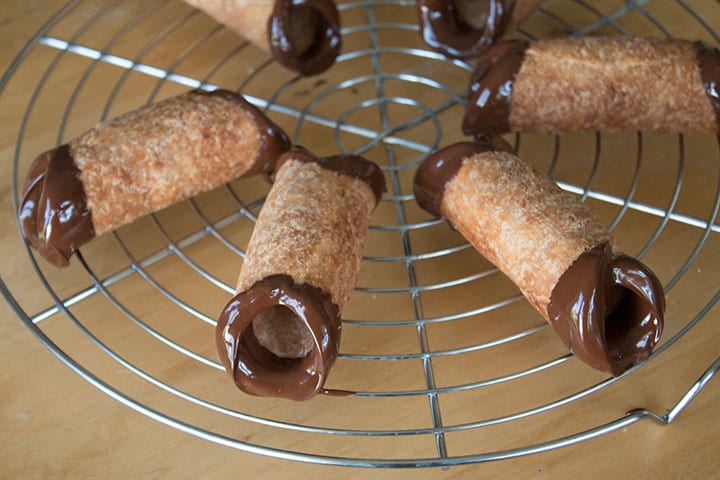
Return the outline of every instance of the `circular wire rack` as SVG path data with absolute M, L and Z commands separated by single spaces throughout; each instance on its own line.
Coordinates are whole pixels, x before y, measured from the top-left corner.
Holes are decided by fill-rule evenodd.
M 15 209 L 26 169 L 37 153 L 69 139 L 102 120 L 190 88 L 238 90 L 289 132 L 295 142 L 324 155 L 340 151 L 365 155 L 381 165 L 389 187 L 373 217 L 357 288 L 344 312 L 342 350 L 327 386 L 359 392 L 348 398 L 321 397 L 302 403 L 245 396 L 237 392 L 215 356 L 213 341 L 214 318 L 231 295 L 253 225 L 269 186 L 263 179 L 242 179 L 138 221 L 90 243 L 62 272 L 46 265 L 26 245 L 22 251 L 37 278 L 38 290 L 20 293 L 4 282 L 0 288 L 23 322 L 54 355 L 104 393 L 159 422 L 213 442 L 249 452 L 300 461 L 361 467 L 446 466 L 498 460 L 550 450 L 599 436 L 649 417 L 667 425 L 720 368 L 718 358 L 664 416 L 608 400 L 608 409 L 590 413 L 583 408 L 588 399 L 617 396 L 626 383 L 707 316 L 720 296 L 709 273 L 720 268 L 711 244 L 718 243 L 720 196 L 717 138 L 585 132 L 561 137 L 523 134 L 509 137 L 518 153 L 592 206 L 627 250 L 654 267 L 670 296 L 702 289 L 701 300 L 676 314 L 669 310 L 665 338 L 650 360 L 615 379 L 591 370 L 570 355 L 512 285 L 453 231 L 415 206 L 411 185 L 414 169 L 430 151 L 457 140 L 471 63 L 446 58 L 421 44 L 412 0 L 369 0 L 340 3 L 344 51 L 327 74 L 311 78 L 294 77 L 254 47 L 180 1 L 68 1 L 29 41 L 0 79 L 0 95 L 21 84 L 26 106 L 19 125 L 11 182 Z M 652 1 L 602 2 L 547 2 L 512 35 L 530 39 L 561 35 L 624 34 L 681 35 L 690 28 L 696 37 L 718 46 L 719 5 L 677 0 L 657 14 Z M 713 155 L 697 167 L 686 159 L 698 148 Z M 27 83 L 29 67 L 43 73 Z M 663 170 L 662 186 L 649 172 Z

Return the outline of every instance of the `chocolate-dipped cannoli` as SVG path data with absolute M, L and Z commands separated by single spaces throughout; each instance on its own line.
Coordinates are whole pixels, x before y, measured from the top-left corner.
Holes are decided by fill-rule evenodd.
M 686 133 L 697 132 L 720 133 L 720 50 L 703 43 L 672 39 L 625 37 L 598 37 L 546 40 L 530 43 L 518 40 L 508 40 L 497 43 L 483 54 L 471 78 L 468 106 L 463 122 L 463 131 L 467 134 L 482 134 L 501 133 L 513 130 L 558 133 L 582 130 L 619 131 L 655 131 L 671 133 Z
M 431 47 L 450 57 L 461 58 L 471 58 L 479 55 L 497 40 L 508 30 L 519 24 L 536 9 L 543 0 L 415 0 L 422 38 Z
M 508 145 L 498 138 L 453 144 L 438 151 L 425 160 L 416 173 L 414 188 L 417 201 L 426 210 L 447 220 L 483 255 L 510 278 L 576 356 L 595 368 L 617 376 L 648 357 L 661 336 L 665 306 L 663 288 L 652 271 L 638 260 L 622 253 L 612 246 L 613 240 L 607 229 L 577 197 L 563 191 L 549 179 L 512 154 Z
M 278 161 L 275 180 L 259 216 L 249 243 L 237 286 L 237 294 L 222 311 L 216 330 L 216 341 L 221 360 L 239 388 L 249 394 L 305 400 L 319 392 L 330 393 L 322 387 L 338 352 L 341 327 L 340 312 L 347 301 L 355 284 L 371 214 L 385 188 L 384 177 L 378 165 L 358 156 L 340 156 L 317 158 L 303 149 L 294 149 L 282 155 Z
M 284 66 L 303 75 L 308 76 L 323 72 L 333 64 L 341 49 L 340 23 L 338 11 L 334 0 L 184 0 L 189 4 L 203 11 L 220 23 L 225 25 L 260 48 L 272 54 L 277 61 Z
M 67 143 L 41 154 L 30 167 L 20 204 L 19 217 L 25 238 L 43 257 L 56 266 L 67 266 L 71 255 L 81 246 L 93 238 L 149 213 L 154 212 L 182 200 L 217 187 L 236 178 L 260 173 L 272 167 L 279 155 L 290 148 L 288 137 L 262 113 L 250 104 L 239 94 L 225 90 L 209 92 L 195 90 L 133 111 L 95 127 Z

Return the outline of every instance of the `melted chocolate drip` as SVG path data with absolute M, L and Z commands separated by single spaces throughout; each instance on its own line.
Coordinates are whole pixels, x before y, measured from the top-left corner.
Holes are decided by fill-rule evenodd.
M 634 258 L 624 255 L 615 256 L 607 244 L 583 253 L 562 276 L 553 290 L 547 309 L 551 325 L 569 349 L 578 357 L 593 367 L 617 376 L 633 366 L 647 359 L 658 342 L 662 333 L 665 304 L 664 293 L 660 282 L 649 268 Z
M 509 120 L 514 82 L 522 64 L 529 43 L 521 40 L 508 40 L 496 44 L 487 51 L 480 59 L 471 77 L 467 110 L 463 119 L 462 129 L 465 134 L 499 134 L 511 131 Z
M 718 133 L 720 133 L 720 49 L 711 46 L 703 42 L 699 41 L 694 43 L 696 52 L 697 62 L 703 84 L 704 89 L 712 106 L 718 126 Z
M 69 258 L 79 247 L 92 239 L 95 235 L 84 189 L 80 177 L 80 172 L 75 164 L 71 154 L 69 145 L 63 144 L 38 156 L 30 168 L 25 184 L 19 210 L 19 217 L 25 239 L 48 261 L 55 266 L 61 267 L 69 265 Z
M 268 39 L 271 51 L 280 64 L 301 74 L 307 76 L 323 72 L 333 64 L 341 49 L 340 21 L 336 5 L 332 0 L 275 0 L 273 12 L 268 22 Z M 294 36 L 304 27 L 314 30 L 314 38 L 309 47 L 298 49 Z M 293 25 L 299 21 L 306 25 Z
M 328 390 L 323 387 L 328 373 L 337 356 L 341 331 L 341 321 L 338 307 L 332 303 L 331 296 L 320 289 L 308 284 L 297 284 L 288 275 L 273 275 L 260 280 L 244 292 L 238 293 L 227 305 L 220 316 L 216 330 L 216 342 L 220 358 L 227 371 L 232 375 L 237 386 L 246 393 L 262 396 L 274 396 L 297 400 L 306 400 L 319 393 L 331 395 L 349 395 L 354 392 Z M 280 358 L 260 345 L 251 328 L 252 321 L 259 313 L 279 305 L 288 308 L 304 323 L 313 338 L 313 349 L 303 358 Z
M 487 0 L 484 5 L 477 5 L 478 11 L 474 19 L 464 18 L 454 0 L 417 0 L 416 4 L 422 37 L 428 45 L 450 57 L 465 58 L 477 56 L 494 43 L 499 37 L 503 35 L 510 22 L 515 4 L 515 0 Z M 482 28 L 477 28 L 478 20 L 482 21 Z
M 305 163 L 315 163 L 328 170 L 334 171 L 360 180 L 367 184 L 373 193 L 377 204 L 386 188 L 385 179 L 381 169 L 373 162 L 361 156 L 353 155 L 338 155 L 327 157 L 316 157 L 308 151 L 301 147 L 296 147 L 281 156 L 277 162 L 276 169 L 279 169 L 285 161 L 296 160 Z
M 496 136 L 478 137 L 474 142 L 461 142 L 450 145 L 435 152 L 425 159 L 416 171 L 413 187 L 416 201 L 422 208 L 436 216 L 442 217 L 441 208 L 444 191 L 460 169 L 465 159 L 474 155 L 489 152 L 499 151 L 512 152 L 512 148 L 502 137 Z

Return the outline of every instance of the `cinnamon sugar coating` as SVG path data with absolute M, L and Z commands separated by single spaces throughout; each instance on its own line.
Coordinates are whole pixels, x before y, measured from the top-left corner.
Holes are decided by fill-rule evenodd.
M 71 153 L 78 168 L 97 236 L 146 214 L 157 211 L 174 203 L 219 186 L 244 174 L 253 173 L 261 140 L 261 133 L 251 115 L 236 103 L 221 97 L 194 91 L 138 109 L 99 125 L 70 142 Z
M 624 131 L 644 130 L 674 133 L 691 132 L 718 132 L 718 125 L 710 102 L 704 90 L 693 43 L 675 39 L 628 37 L 590 37 L 582 38 L 543 40 L 530 44 L 514 83 L 510 115 L 510 125 L 513 130 L 554 133 L 581 130 Z
M 330 295 L 333 304 L 341 311 L 356 284 L 366 234 L 376 202 L 375 194 L 365 181 L 324 167 L 314 162 L 303 162 L 290 157 L 280 165 L 276 175 L 275 182 L 260 213 L 249 244 L 238 282 L 237 292 L 245 291 L 264 278 L 280 274 L 289 276 L 298 285 L 311 285 Z M 253 332 L 261 345 L 281 358 L 302 358 L 314 348 L 313 337 L 301 320 L 284 307 L 275 307 L 262 313 L 252 321 Z
M 460 169 L 444 191 L 441 207 L 442 214 L 476 249 L 514 282 L 543 317 L 548 320 L 547 306 L 553 289 L 561 276 L 582 253 L 602 244 L 611 243 L 612 239 L 606 228 L 594 214 L 572 194 L 562 191 L 556 184 L 511 153 L 500 151 L 475 154 L 465 159 Z
M 347 301 L 355 284 L 366 234 L 376 201 L 372 191 L 365 182 L 324 168 L 316 163 L 304 163 L 291 159 L 283 163 L 276 175 L 275 182 L 260 213 L 247 249 L 247 253 L 238 282 L 237 291 L 244 291 L 260 279 L 276 274 L 288 274 L 297 284 L 310 284 L 330 294 L 335 305 L 342 308 Z

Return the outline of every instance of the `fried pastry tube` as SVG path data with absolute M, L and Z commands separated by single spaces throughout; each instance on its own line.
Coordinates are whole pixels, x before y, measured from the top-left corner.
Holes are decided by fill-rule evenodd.
M 225 25 L 255 45 L 273 55 L 278 62 L 287 68 L 306 76 L 314 75 L 323 72 L 333 64 L 341 49 L 340 19 L 334 0 L 185 0 L 188 4 L 201 10 L 220 23 Z
M 545 40 L 530 43 L 518 40 L 508 40 L 497 43 L 482 55 L 471 78 L 468 106 L 463 121 L 463 132 L 476 135 L 520 131 L 559 133 L 583 130 L 612 131 L 655 131 L 671 133 L 690 133 L 695 132 L 720 133 L 720 50 L 704 43 L 673 39 L 630 37 L 598 37 Z
M 280 154 L 290 148 L 286 134 L 239 94 L 225 90 L 209 92 L 195 90 L 144 107 L 98 125 L 74 139 L 38 156 L 29 169 L 19 209 L 19 218 L 25 238 L 46 260 L 57 266 L 67 266 L 71 255 L 81 246 L 97 236 L 172 204 L 217 187 L 236 178 L 260 173 L 272 166 Z
M 425 160 L 416 173 L 414 188 L 417 201 L 426 210 L 447 220 L 483 255 L 511 279 L 572 352 L 592 367 L 617 376 L 648 358 L 661 336 L 665 306 L 662 286 L 652 271 L 638 260 L 622 253 L 612 246 L 613 240 L 607 229 L 577 197 L 563 191 L 549 179 L 511 153 L 508 145 L 498 137 L 454 144 L 437 151 Z
M 519 24 L 541 4 L 543 0 L 415 0 L 422 38 L 428 45 L 449 57 L 460 58 L 471 58 L 479 55 L 496 41 L 507 31 Z
M 355 286 L 365 238 L 372 212 L 385 188 L 384 177 L 378 166 L 362 157 L 350 155 L 318 158 L 303 149 L 294 149 L 282 155 L 278 162 L 275 180 L 253 230 L 237 285 L 237 293 L 222 311 L 216 330 L 217 347 L 222 362 L 240 389 L 249 394 L 306 400 L 318 393 L 337 393 L 323 389 L 323 385 L 338 353 L 341 329 L 340 313 Z

